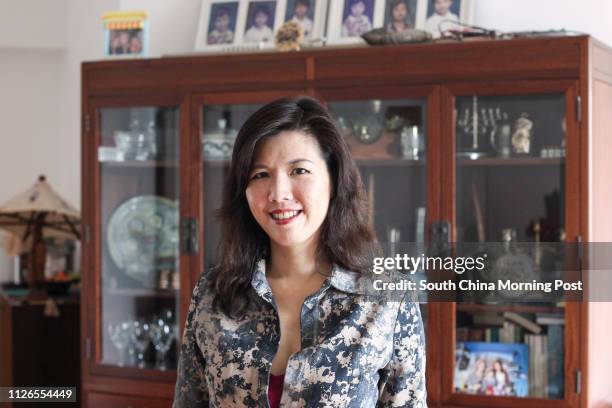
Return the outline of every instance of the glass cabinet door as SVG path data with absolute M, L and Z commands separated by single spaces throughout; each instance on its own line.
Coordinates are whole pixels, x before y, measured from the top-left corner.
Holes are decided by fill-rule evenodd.
M 427 175 L 427 99 L 368 99 L 344 101 L 328 100 L 329 110 L 346 140 L 359 169 L 368 196 L 369 214 L 369 221 L 385 251 L 385 256 L 392 256 L 399 253 L 416 251 L 420 254 L 425 250 L 428 182 Z M 427 307 L 421 302 L 421 311 L 426 328 Z M 412 276 L 415 281 L 427 277 L 418 273 Z
M 178 329 L 179 263 L 179 109 L 175 106 L 163 107 L 123 107 L 99 109 L 100 133 L 100 144 L 97 151 L 100 186 L 98 203 L 100 232 L 99 321 L 99 364 L 143 370 L 176 370 Z
M 456 334 L 453 389 L 455 393 L 483 396 L 564 399 L 565 303 L 560 301 L 542 301 L 518 290 L 502 290 L 497 284 L 499 279 L 520 282 L 530 282 L 555 271 L 554 250 L 560 246 L 552 243 L 565 241 L 566 221 L 566 93 L 557 93 L 529 95 L 468 95 L 455 97 L 456 242 L 461 243 L 485 243 L 491 263 L 486 273 L 469 277 L 474 281 L 495 283 L 497 289 L 484 292 L 460 291 L 461 301 L 456 304 Z M 490 252 L 494 252 L 500 251 L 493 260 Z
M 215 218 L 215 212 L 221 205 L 223 183 L 227 174 L 235 140 L 239 130 L 250 115 L 263 106 L 263 103 L 253 103 L 243 104 L 237 103 L 235 104 L 209 104 L 203 107 L 201 114 L 202 131 L 200 136 L 202 147 L 203 172 L 204 240 L 204 267 L 206 271 L 216 263 L 217 249 L 221 234 L 220 224 Z

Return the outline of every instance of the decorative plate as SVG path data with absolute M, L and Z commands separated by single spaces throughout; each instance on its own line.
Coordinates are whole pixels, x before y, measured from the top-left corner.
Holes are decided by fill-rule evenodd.
M 157 271 L 165 269 L 176 269 L 176 263 L 178 255 L 179 231 L 179 211 L 177 202 L 164 197 L 145 195 L 131 198 L 120 205 L 109 218 L 107 229 L 107 243 L 110 255 L 115 264 L 129 276 L 143 283 L 148 287 L 157 287 Z

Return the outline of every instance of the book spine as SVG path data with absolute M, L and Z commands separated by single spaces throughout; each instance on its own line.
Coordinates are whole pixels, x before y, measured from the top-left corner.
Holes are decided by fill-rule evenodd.
M 548 352 L 549 356 L 548 361 L 548 397 L 555 399 L 562 399 L 564 392 L 563 383 L 564 385 L 564 356 L 563 352 L 564 344 L 563 340 L 564 332 L 564 327 L 560 325 L 552 325 L 548 327 Z

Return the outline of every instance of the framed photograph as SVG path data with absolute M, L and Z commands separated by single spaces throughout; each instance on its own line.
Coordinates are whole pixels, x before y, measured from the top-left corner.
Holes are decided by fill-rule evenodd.
M 467 342 L 458 342 L 456 352 L 454 388 L 456 392 L 483 395 L 528 397 L 529 387 L 528 373 L 529 367 L 529 348 L 527 344 L 511 343 Z
M 195 49 L 198 51 L 223 49 L 231 46 L 237 43 L 237 30 L 239 26 L 240 18 L 240 0 L 202 0 Z
M 142 57 L 148 55 L 148 17 L 146 11 L 112 11 L 104 13 L 103 17 L 104 31 L 104 55 L 110 57 Z
M 404 31 L 416 28 L 417 22 L 417 18 L 418 4 L 417 0 L 385 0 L 384 9 L 384 18 L 383 25 L 388 31 L 395 32 L 404 32 Z
M 456 23 L 464 23 L 468 24 L 471 22 L 472 10 L 471 0 L 419 0 L 419 16 L 417 16 L 417 27 L 425 30 L 431 33 L 434 38 L 439 38 L 442 32 L 457 27 Z
M 339 44 L 362 43 L 365 41 L 360 36 L 376 27 L 382 26 L 385 0 L 335 0 L 331 3 L 330 14 L 328 20 L 328 26 L 327 35 L 329 44 Z
M 275 33 L 282 23 L 282 17 L 279 5 L 280 1 L 274 0 L 246 0 L 241 3 L 246 11 L 245 17 L 241 27 L 241 44 L 248 45 L 273 46 Z
M 283 23 L 293 21 L 299 24 L 304 29 L 304 40 L 307 42 L 322 38 L 324 34 L 328 0 L 289 0 L 282 2 L 279 6 L 285 9 L 280 13 L 283 17 Z

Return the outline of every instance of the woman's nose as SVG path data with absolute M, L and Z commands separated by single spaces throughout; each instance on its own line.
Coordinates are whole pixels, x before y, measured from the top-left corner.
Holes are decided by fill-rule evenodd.
M 291 184 L 289 178 L 285 176 L 281 175 L 273 178 L 271 185 L 270 183 L 269 198 L 269 202 L 278 202 L 292 199 Z

